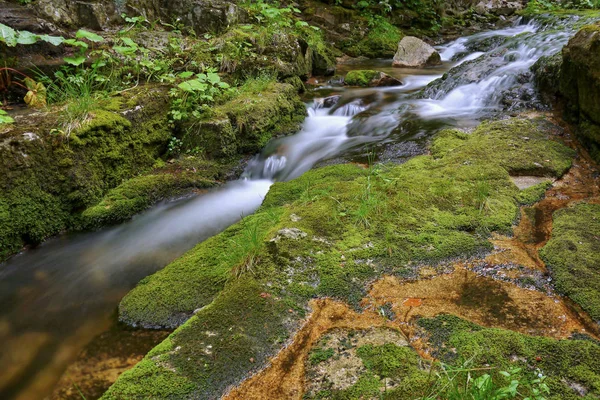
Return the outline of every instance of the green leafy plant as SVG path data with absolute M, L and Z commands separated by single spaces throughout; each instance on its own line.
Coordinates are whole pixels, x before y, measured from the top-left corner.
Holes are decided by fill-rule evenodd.
M 0 124 L 9 124 L 14 122 L 14 119 L 8 115 L 6 111 L 1 109 L 0 110 Z
M 188 71 L 179 74 L 178 78 L 182 80 L 175 88 L 171 89 L 170 94 L 172 101 L 170 115 L 172 120 L 177 121 L 185 120 L 191 117 L 199 118 L 205 106 L 214 103 L 217 98 L 231 89 L 229 84 L 223 82 L 218 74 L 212 70 L 207 70 L 206 73 L 193 74 L 195 73 Z

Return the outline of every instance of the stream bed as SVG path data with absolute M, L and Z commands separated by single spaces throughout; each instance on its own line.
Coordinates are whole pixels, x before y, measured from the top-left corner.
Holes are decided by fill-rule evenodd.
M 352 69 L 376 69 L 399 78 L 404 85 L 390 88 L 360 89 L 329 85 L 312 90 L 307 100 L 308 116 L 297 135 L 272 140 L 262 152 L 250 161 L 241 178 L 208 193 L 164 202 L 121 225 L 96 232 L 63 235 L 16 256 L 0 266 L 0 339 L 4 346 L 0 359 L 0 399 L 42 399 L 50 395 L 57 381 L 86 345 L 101 333 L 115 330 L 115 309 L 124 295 L 142 279 L 162 268 L 200 242 L 223 230 L 258 208 L 273 182 L 294 179 L 315 166 L 328 162 L 365 162 L 373 153 L 374 160 L 400 162 L 425 151 L 427 140 L 442 127 L 453 126 L 464 128 L 476 126 L 480 120 L 541 106 L 534 93 L 529 69 L 540 57 L 554 54 L 562 48 L 572 33 L 570 29 L 557 30 L 534 21 L 502 30 L 474 35 L 439 47 L 444 63 L 440 67 L 416 70 L 390 68 L 391 60 L 377 60 L 339 67 L 342 74 Z M 140 346 L 140 356 L 165 336 L 163 331 Z M 118 340 L 126 340 L 126 335 L 114 334 Z M 128 336 L 136 341 L 140 338 L 132 333 Z

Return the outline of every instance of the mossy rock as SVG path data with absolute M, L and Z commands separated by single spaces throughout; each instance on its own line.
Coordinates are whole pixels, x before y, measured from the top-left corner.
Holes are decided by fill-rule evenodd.
M 382 165 L 364 169 L 354 165 L 337 165 L 311 171 L 296 180 L 274 184 L 258 212 L 198 246 L 160 272 L 145 279 L 120 302 L 120 319 L 133 325 L 153 327 L 178 325 L 191 316 L 170 338 L 151 352 L 138 366 L 121 376 L 105 395 L 104 399 L 161 397 L 165 388 L 173 385 L 179 398 L 219 398 L 225 390 L 261 368 L 283 345 L 305 316 L 309 300 L 316 297 L 332 297 L 359 308 L 369 283 L 383 274 L 407 276 L 407 271 L 418 271 L 421 265 L 484 254 L 492 248 L 488 239 L 492 231 L 509 233 L 519 214 L 518 189 L 511 181 L 509 171 L 526 171 L 558 176 L 570 166 L 573 152 L 536 131 L 537 123 L 517 119 L 484 124 L 472 133 L 447 131 L 434 140 L 432 155 L 417 157 L 402 165 Z M 523 138 L 524 128 L 530 137 Z
M 241 92 L 233 99 L 221 105 L 214 107 L 211 113 L 199 120 L 190 122 L 190 127 L 183 139 L 184 149 L 200 148 L 210 155 L 216 158 L 230 158 L 238 154 L 253 154 L 259 152 L 272 137 L 287 134 L 296 130 L 304 119 L 306 114 L 306 108 L 299 98 L 296 88 L 289 84 L 272 82 L 260 93 L 252 92 Z
M 96 109 L 90 111 L 88 119 L 70 133 L 69 137 L 48 133 L 59 124 L 60 110 L 29 119 L 21 119 L 7 132 L 0 136 L 0 204 L 8 211 L 0 220 L 0 261 L 21 249 L 24 244 L 36 244 L 65 229 L 79 228 L 79 213 L 99 201 L 105 193 L 131 177 L 149 170 L 166 150 L 167 144 L 171 135 L 167 125 L 168 98 L 166 91 L 159 88 L 147 88 L 121 97 L 98 101 Z
M 213 187 L 217 184 L 216 178 L 223 168 L 219 164 L 202 160 L 198 160 L 183 171 L 171 168 L 160 168 L 147 175 L 138 176 L 126 181 L 122 184 L 108 192 L 99 203 L 86 209 L 82 214 L 82 226 L 87 229 L 92 229 L 108 225 L 120 223 L 130 218 L 161 200 L 182 195 L 188 193 L 193 189 L 205 189 Z
M 580 128 L 577 132 L 583 143 L 588 146 L 596 160 L 600 162 L 600 73 L 600 25 L 589 25 L 582 28 L 569 42 L 563 49 L 563 61 L 560 76 L 560 91 L 567 102 L 567 111 L 570 117 L 581 122 Z
M 488 368 L 485 373 L 490 374 L 495 382 L 508 386 L 511 379 L 519 380 L 522 395 L 527 395 L 529 390 L 527 383 L 536 380 L 541 373 L 547 377 L 545 382 L 549 387 L 550 393 L 544 397 L 551 399 L 564 399 L 597 398 L 600 394 L 600 364 L 596 361 L 600 356 L 600 345 L 592 340 L 559 340 L 542 337 L 530 336 L 506 330 L 482 327 L 451 315 L 441 315 L 435 318 L 421 319 L 417 323 L 424 331 L 434 349 L 433 356 L 453 367 L 467 369 Z M 520 370 L 508 380 L 502 375 L 501 371 L 510 371 L 515 369 Z M 438 387 L 444 386 L 441 381 Z
M 561 293 L 569 297 L 582 307 L 600 325 L 600 205 L 582 203 L 558 211 L 553 214 L 553 222 L 552 237 L 540 253 L 550 272 L 557 290 Z

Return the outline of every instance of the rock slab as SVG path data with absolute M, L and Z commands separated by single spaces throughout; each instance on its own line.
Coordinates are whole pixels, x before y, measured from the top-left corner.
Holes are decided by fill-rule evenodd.
M 392 63 L 393 67 L 406 68 L 417 68 L 427 66 L 432 66 L 439 65 L 442 63 L 440 54 L 431 46 L 423 41 L 415 37 L 409 36 L 403 38 L 400 42 Z

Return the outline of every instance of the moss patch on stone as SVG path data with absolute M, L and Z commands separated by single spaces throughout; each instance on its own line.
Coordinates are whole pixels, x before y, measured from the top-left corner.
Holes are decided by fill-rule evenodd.
M 600 205 L 582 203 L 554 212 L 552 236 L 550 240 L 539 253 L 550 271 L 556 287 L 559 292 L 568 296 L 583 308 L 596 321 L 600 324 Z
M 306 109 L 299 97 L 295 88 L 289 84 L 271 82 L 259 92 L 241 89 L 238 95 L 233 99 L 221 105 L 214 107 L 211 113 L 198 120 L 191 122 L 183 139 L 184 146 L 191 149 L 198 148 L 217 158 L 229 158 L 241 153 L 243 154 L 259 152 L 272 137 L 289 133 L 297 129 L 306 116 Z
M 21 121 L 0 137 L 0 204 L 7 210 L 0 222 L 0 261 L 15 252 L 25 244 L 36 244 L 64 229 L 79 227 L 79 212 L 98 202 L 107 191 L 127 179 L 150 169 L 165 150 L 170 136 L 166 117 L 167 93 L 149 89 L 130 98 L 122 97 L 110 102 L 110 109 L 117 103 L 121 112 L 109 111 L 101 108 L 91 112 L 89 118 L 67 138 L 50 134 L 50 129 L 56 127 L 59 109 L 43 116 L 41 121 L 34 118 L 27 121 Z
M 192 170 L 188 168 L 182 171 L 169 171 L 169 169 L 156 169 L 153 173 L 132 178 L 115 188 L 110 190 L 97 205 L 88 208 L 82 214 L 82 224 L 87 230 L 107 225 L 119 223 L 129 219 L 136 214 L 146 209 L 160 200 L 188 193 L 194 188 L 205 189 L 216 185 L 216 176 L 220 167 L 214 163 L 201 160 L 196 160 L 193 164 Z
M 498 382 L 505 380 L 499 372 L 517 368 L 522 368 L 516 378 L 522 383 L 533 381 L 540 372 L 547 377 L 546 382 L 550 389 L 549 399 L 561 399 L 596 398 L 600 393 L 600 365 L 597 361 L 600 356 L 600 345 L 588 340 L 557 340 L 548 338 L 529 336 L 506 330 L 482 327 L 451 315 L 442 315 L 431 319 L 420 319 L 417 324 L 424 329 L 434 350 L 433 355 L 442 361 L 456 367 L 461 367 L 467 359 L 471 368 L 492 367 L 485 372 L 489 374 Z M 527 387 L 523 385 L 520 390 L 527 396 Z
M 379 73 L 373 70 L 355 70 L 348 72 L 344 80 L 346 84 L 353 86 L 368 86 L 372 79 L 376 77 Z
M 352 165 L 337 165 L 311 171 L 294 181 L 274 184 L 258 213 L 203 243 L 158 273 L 143 280 L 120 304 L 121 320 L 144 326 L 171 326 L 181 323 L 196 310 L 201 309 L 172 335 L 169 349 L 159 348 L 143 361 L 146 369 L 149 362 L 193 383 L 188 395 L 192 397 L 219 397 L 226 386 L 237 383 L 261 367 L 269 356 L 275 353 L 304 316 L 309 299 L 326 296 L 342 300 L 358 308 L 370 281 L 385 273 L 404 276 L 422 262 L 434 263 L 457 257 L 467 257 L 490 250 L 491 246 L 487 239 L 492 231 L 509 232 L 518 215 L 518 188 L 510 181 L 509 171 L 524 169 L 558 175 L 568 168 L 573 153 L 557 143 L 534 136 L 535 124 L 531 126 L 530 138 L 522 139 L 524 121 L 514 120 L 481 125 L 472 135 L 451 131 L 441 134 L 434 142 L 432 155 L 417 157 L 402 165 L 379 165 L 365 169 Z M 106 398 L 118 398 L 119 394 L 137 390 L 147 397 L 156 396 L 134 370 L 116 382 Z M 540 169 L 535 164 L 545 163 L 550 167 Z M 380 383 L 365 377 L 375 388 Z

